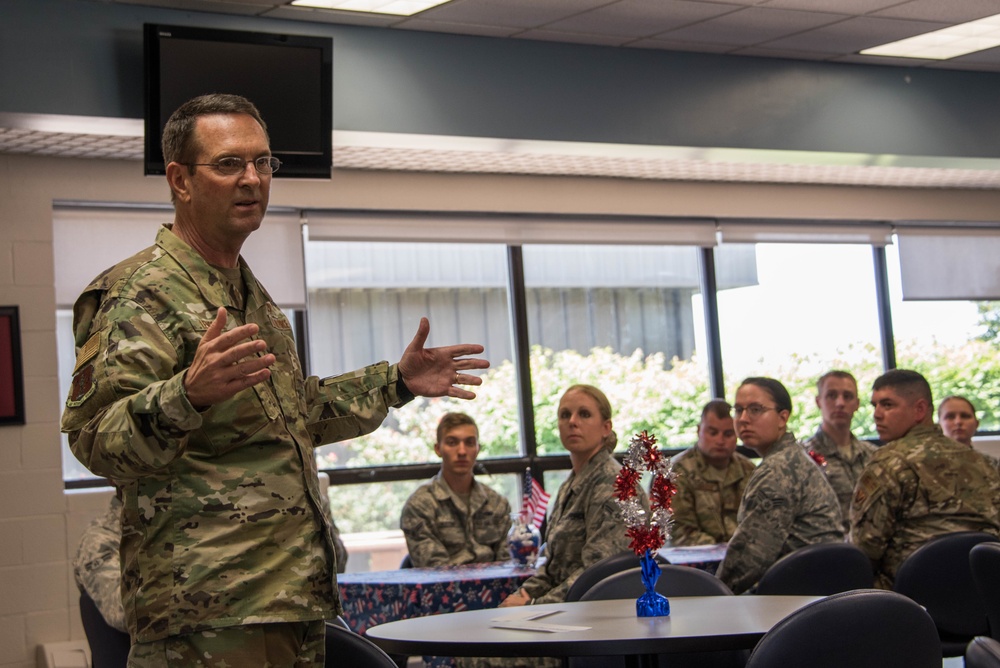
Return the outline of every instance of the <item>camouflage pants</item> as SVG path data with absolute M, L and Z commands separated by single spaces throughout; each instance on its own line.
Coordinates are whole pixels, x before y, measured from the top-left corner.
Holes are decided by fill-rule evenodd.
M 215 629 L 133 645 L 129 654 L 127 668 L 323 668 L 325 657 L 325 621 L 258 624 Z

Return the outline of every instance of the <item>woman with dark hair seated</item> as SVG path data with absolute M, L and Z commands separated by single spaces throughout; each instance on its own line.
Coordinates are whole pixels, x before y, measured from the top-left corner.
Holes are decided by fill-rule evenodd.
M 737 433 L 743 444 L 757 452 L 763 459 L 750 478 L 738 512 L 738 526 L 728 545 L 727 554 L 716 575 L 737 594 L 750 591 L 770 565 L 789 552 L 809 544 L 840 541 L 844 538 L 839 500 L 819 466 L 805 451 L 786 427 L 792 408 L 791 399 L 785 387 L 774 378 L 752 377 L 743 381 L 736 393 L 733 410 Z

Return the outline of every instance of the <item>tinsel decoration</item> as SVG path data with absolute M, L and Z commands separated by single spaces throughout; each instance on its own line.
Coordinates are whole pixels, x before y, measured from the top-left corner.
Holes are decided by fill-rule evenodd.
M 640 558 L 642 580 L 646 591 L 636 602 L 637 617 L 669 616 L 670 610 L 668 599 L 655 592 L 655 582 L 661 573 L 653 555 L 664 545 L 670 534 L 672 496 L 676 493 L 675 476 L 669 458 L 662 456 L 656 445 L 656 438 L 643 431 L 632 439 L 615 482 L 615 493 L 622 517 L 627 527 L 626 534 L 630 541 L 630 547 Z M 650 502 L 650 512 L 646 511 L 640 503 L 637 489 L 642 477 L 641 471 L 650 471 L 653 475 L 649 496 Z
M 809 450 L 808 454 L 814 461 L 817 465 L 821 467 L 825 467 L 827 462 L 824 456 L 818 452 L 814 450 Z

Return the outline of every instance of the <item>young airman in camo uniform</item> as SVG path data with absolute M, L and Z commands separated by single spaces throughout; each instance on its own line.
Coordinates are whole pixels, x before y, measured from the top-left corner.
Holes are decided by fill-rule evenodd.
M 442 468 L 430 481 L 420 486 L 409 498 L 403 507 L 400 524 L 413 565 L 419 567 L 501 561 L 510 558 L 506 538 L 511 525 L 511 508 L 507 499 L 473 477 L 479 448 L 478 429 L 474 419 L 462 413 L 448 413 L 439 420 L 434 451 L 442 460 Z
M 822 469 L 838 497 L 842 513 L 845 533 L 849 530 L 849 511 L 856 484 L 866 464 L 877 448 L 870 443 L 858 440 L 851 431 L 853 417 L 860 405 L 857 383 L 853 375 L 845 371 L 830 371 L 817 380 L 817 393 L 816 404 L 821 409 L 822 421 L 815 434 L 803 444 L 811 456 L 819 455 Z
M 455 384 L 480 384 L 479 379 L 459 371 L 489 366 L 486 361 L 459 357 L 482 352 L 482 346 L 422 347 L 430 328 L 425 318 L 397 366 L 382 362 L 335 378 L 303 378 L 289 323 L 239 254 L 244 241 L 263 222 L 272 173 L 279 165 L 271 157 L 265 125 L 254 105 L 239 96 L 208 94 L 185 103 L 170 117 L 162 141 L 175 211 L 174 223 L 159 230 L 155 245 L 105 271 L 86 288 L 73 309 L 77 360 L 62 425 L 75 455 L 95 474 L 108 478 L 122 491 L 122 571 L 125 619 L 132 641 L 131 668 L 200 664 L 210 654 L 212 666 L 323 666 L 324 621 L 340 613 L 332 530 L 322 511 L 313 447 L 374 431 L 390 409 L 415 395 L 475 397 Z
M 933 422 L 933 402 L 930 388 L 925 378 L 917 372 L 897 369 L 882 375 L 874 382 L 872 397 L 875 425 L 881 439 L 886 442 L 872 457 L 859 480 L 852 505 L 850 539 L 870 557 L 876 572 L 876 586 L 891 590 L 897 569 L 907 557 L 930 539 L 943 534 L 962 531 L 981 531 L 1000 536 L 1000 475 L 991 461 L 968 445 L 947 438 Z
M 672 464 L 677 476 L 675 482 L 677 488 L 672 500 L 672 517 L 671 544 L 675 546 L 723 543 L 730 539 L 737 526 L 737 514 L 743 494 L 755 466 L 751 460 L 736 452 L 737 439 L 730 404 L 722 400 L 713 400 L 703 407 L 696 446 L 673 457 Z
M 787 391 L 777 379 L 747 378 L 737 391 L 733 410 L 738 434 L 743 443 L 760 454 L 762 459 L 746 487 L 738 516 L 738 528 L 729 542 L 726 555 L 716 575 L 737 594 L 750 591 L 767 569 L 782 556 L 808 544 L 843 541 L 844 536 L 839 505 L 836 495 L 818 466 L 786 428 L 792 405 Z

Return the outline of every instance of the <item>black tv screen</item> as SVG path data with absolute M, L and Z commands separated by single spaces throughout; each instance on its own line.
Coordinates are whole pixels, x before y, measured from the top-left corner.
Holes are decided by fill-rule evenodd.
M 332 42 L 331 38 L 144 24 L 145 110 L 145 174 L 166 174 L 160 142 L 163 128 L 171 113 L 184 102 L 201 94 L 226 93 L 243 95 L 256 105 L 267 125 L 272 153 L 283 162 L 275 177 L 330 178 L 332 161 Z

